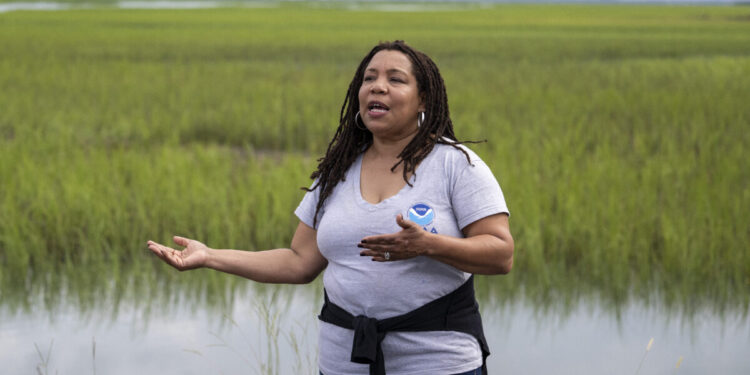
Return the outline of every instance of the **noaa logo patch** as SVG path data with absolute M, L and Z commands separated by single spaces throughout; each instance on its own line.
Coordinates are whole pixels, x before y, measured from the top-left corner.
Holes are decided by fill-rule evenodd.
M 409 208 L 408 212 L 408 216 L 409 220 L 414 222 L 423 227 L 431 223 L 434 219 L 435 214 L 432 208 L 425 204 L 419 203 Z

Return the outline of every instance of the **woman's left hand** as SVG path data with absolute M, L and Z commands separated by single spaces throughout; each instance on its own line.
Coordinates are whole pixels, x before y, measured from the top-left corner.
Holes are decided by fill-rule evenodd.
M 363 238 L 357 246 L 364 249 L 360 254 L 362 256 L 368 256 L 372 257 L 372 261 L 381 261 L 379 262 L 409 259 L 421 255 L 425 255 L 427 250 L 426 246 L 427 238 L 430 234 L 414 222 L 405 220 L 400 213 L 396 218 L 396 222 L 403 229 L 395 233 L 383 235 L 370 236 Z

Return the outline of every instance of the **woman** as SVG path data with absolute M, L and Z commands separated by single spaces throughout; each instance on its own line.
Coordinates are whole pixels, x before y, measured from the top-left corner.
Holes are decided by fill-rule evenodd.
M 180 270 L 206 267 L 265 283 L 309 283 L 324 270 L 325 303 L 320 316 L 319 365 L 322 374 L 479 374 L 486 370 L 487 347 L 473 291 L 472 274 L 506 274 L 512 267 L 513 241 L 509 230 L 508 212 L 500 187 L 488 167 L 469 149 L 459 144 L 453 133 L 444 84 L 438 70 L 430 58 L 400 41 L 377 44 L 360 64 L 351 83 L 340 115 L 340 125 L 312 177 L 315 181 L 295 212 L 300 220 L 289 248 L 254 252 L 211 249 L 197 241 L 175 236 L 173 242 L 186 248 L 180 251 L 149 241 L 148 246 L 161 259 Z

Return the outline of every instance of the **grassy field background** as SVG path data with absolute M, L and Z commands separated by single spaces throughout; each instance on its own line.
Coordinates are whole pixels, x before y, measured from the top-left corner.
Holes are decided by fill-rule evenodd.
M 491 167 L 502 186 L 512 212 L 511 227 L 516 239 L 515 267 L 509 276 L 479 279 L 481 298 L 527 298 L 545 304 L 595 295 L 616 305 L 633 297 L 683 308 L 748 309 L 750 296 L 750 169 L 747 164 L 750 135 L 750 7 L 580 6 L 476 6 L 429 12 L 326 9 L 313 5 L 294 4 L 258 9 L 150 10 L 89 9 L 52 12 L 12 12 L 0 14 L 0 300 L 10 310 L 31 308 L 40 298 L 51 309 L 63 300 L 83 307 L 145 295 L 166 298 L 178 277 L 196 296 L 222 301 L 225 289 L 247 284 L 207 270 L 178 275 L 146 253 L 145 240 L 167 241 L 173 233 L 199 239 L 212 246 L 254 250 L 287 246 L 297 219 L 293 215 L 316 161 L 333 133 L 346 88 L 361 57 L 380 40 L 403 39 L 434 58 L 445 79 L 458 138 L 489 141 L 473 147 Z

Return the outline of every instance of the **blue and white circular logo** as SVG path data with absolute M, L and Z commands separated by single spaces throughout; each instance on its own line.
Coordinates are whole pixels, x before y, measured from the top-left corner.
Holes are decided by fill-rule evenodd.
M 416 223 L 421 226 L 425 226 L 431 223 L 434 219 L 435 214 L 432 208 L 425 204 L 420 203 L 412 206 L 408 211 L 408 219 Z

